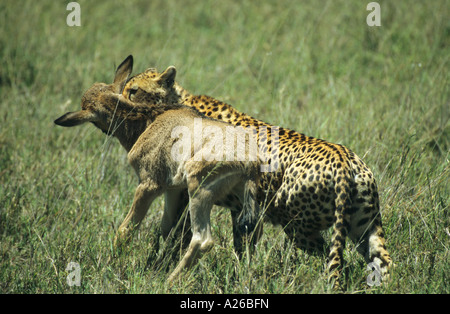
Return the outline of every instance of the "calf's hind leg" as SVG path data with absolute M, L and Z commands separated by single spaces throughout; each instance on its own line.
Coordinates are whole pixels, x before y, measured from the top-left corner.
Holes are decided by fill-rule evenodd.
M 195 264 L 202 254 L 210 250 L 213 245 L 210 223 L 210 214 L 213 204 L 212 198 L 213 194 L 209 191 L 203 188 L 199 188 L 195 191 L 195 195 L 190 194 L 191 199 L 190 200 L 189 209 L 191 220 L 192 237 L 187 251 L 178 265 L 168 278 L 169 282 L 173 281 L 182 271 L 183 269 L 188 268 Z

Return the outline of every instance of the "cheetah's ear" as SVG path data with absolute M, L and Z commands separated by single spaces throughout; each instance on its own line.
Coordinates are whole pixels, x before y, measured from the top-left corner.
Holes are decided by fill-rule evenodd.
M 113 83 L 115 85 L 120 86 L 120 92 L 124 84 L 130 76 L 132 71 L 133 65 L 133 56 L 129 55 L 118 67 L 116 71 L 115 76 Z
M 172 87 L 175 81 L 176 73 L 176 68 L 173 66 L 169 66 L 160 76 L 157 81 L 161 84 L 166 86 L 167 87 Z

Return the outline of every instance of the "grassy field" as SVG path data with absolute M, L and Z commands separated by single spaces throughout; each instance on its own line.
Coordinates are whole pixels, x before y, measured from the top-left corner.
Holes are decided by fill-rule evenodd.
M 135 56 L 135 74 L 153 66 L 161 70 L 170 65 L 177 66 L 179 82 L 191 92 L 214 96 L 259 119 L 347 146 L 361 156 L 374 172 L 378 182 L 388 248 L 396 265 L 389 283 L 371 287 L 365 281 L 370 272 L 351 242 L 345 252 L 345 290 L 349 293 L 450 293 L 450 183 L 450 102 L 449 98 L 450 8 L 448 1 L 381 1 L 381 27 L 369 27 L 366 23 L 368 1 L 176 1 L 172 0 L 94 1 L 80 0 L 81 27 L 69 27 L 66 23 L 68 1 L 0 1 L 0 293 L 332 293 L 324 277 L 325 258 L 297 250 L 285 238 L 282 229 L 268 225 L 253 260 L 236 261 L 232 248 L 231 220 L 227 209 L 215 208 L 212 220 L 216 247 L 171 288 L 165 282 L 176 262 L 167 262 L 167 267 L 145 269 L 148 258 L 152 262 L 158 256 L 156 231 L 162 214 L 163 199 L 155 201 L 127 253 L 110 262 L 114 234 L 131 205 L 137 178 L 126 160 L 126 153 L 116 140 L 107 138 L 92 125 L 66 129 L 54 125 L 52 121 L 65 112 L 78 110 L 82 93 L 96 81 L 111 82 L 116 67 L 129 53 Z M 81 286 L 69 286 L 66 279 L 71 276 L 70 261 L 81 266 Z

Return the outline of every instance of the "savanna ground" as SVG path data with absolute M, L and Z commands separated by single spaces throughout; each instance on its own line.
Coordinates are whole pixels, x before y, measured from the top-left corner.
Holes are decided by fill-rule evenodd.
M 116 140 L 107 138 L 93 126 L 64 129 L 54 125 L 53 120 L 68 111 L 78 110 L 82 93 L 96 81 L 111 82 L 116 66 L 130 53 L 135 57 L 135 74 L 153 66 L 162 71 L 168 64 L 177 66 L 179 82 L 190 91 L 215 96 L 260 119 L 347 146 L 361 156 L 374 172 L 378 182 L 388 248 L 396 265 L 389 283 L 371 287 L 366 282 L 369 272 L 351 242 L 346 244 L 344 273 L 345 291 L 352 293 L 449 293 L 450 274 L 449 163 L 450 137 L 449 68 L 450 18 L 448 1 L 381 1 L 381 27 L 369 27 L 366 23 L 368 1 L 93 1 L 81 0 L 81 27 L 68 27 L 66 23 L 68 1 L 4 1 L 0 5 L 0 293 L 312 293 L 331 292 L 324 275 L 325 257 L 310 255 L 294 248 L 279 228 L 266 225 L 264 235 L 252 260 L 237 261 L 232 249 L 231 219 L 227 209 L 215 208 L 212 220 L 216 247 L 170 288 L 165 281 L 176 263 L 172 261 L 160 269 L 151 265 L 158 255 L 156 233 L 162 213 L 163 199 L 157 199 L 127 252 L 115 260 L 110 260 L 113 236 L 131 204 L 137 179 L 126 159 L 126 153 Z M 69 286 L 66 281 L 70 261 L 81 266 L 81 286 Z M 150 256 L 150 268 L 144 269 Z

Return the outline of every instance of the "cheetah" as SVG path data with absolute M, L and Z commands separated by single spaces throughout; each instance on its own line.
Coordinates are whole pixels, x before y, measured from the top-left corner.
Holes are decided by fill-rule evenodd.
M 361 159 L 354 152 L 342 145 L 333 143 L 280 127 L 275 128 L 277 134 L 272 131 L 274 126 L 239 111 L 230 105 L 206 95 L 193 95 L 173 80 L 167 85 L 163 86 L 157 82 L 161 75 L 155 68 L 150 68 L 128 80 L 121 95 L 132 101 L 142 101 L 171 103 L 178 102 L 196 109 L 205 116 L 226 122 L 236 126 L 252 127 L 257 130 L 256 136 L 260 139 L 269 155 L 268 163 L 277 163 L 275 170 L 261 173 L 257 198 L 264 210 L 264 220 L 276 225 L 281 225 L 288 238 L 292 240 L 298 248 L 311 252 L 324 252 L 326 245 L 320 232 L 334 226 L 327 261 L 328 279 L 338 285 L 343 261 L 343 253 L 347 236 L 355 243 L 357 250 L 364 258 L 367 263 L 375 263 L 379 268 L 383 277 L 387 278 L 392 261 L 385 244 L 385 234 L 382 224 L 378 191 L 375 179 L 371 171 Z M 239 208 L 239 200 L 229 197 L 223 205 Z

